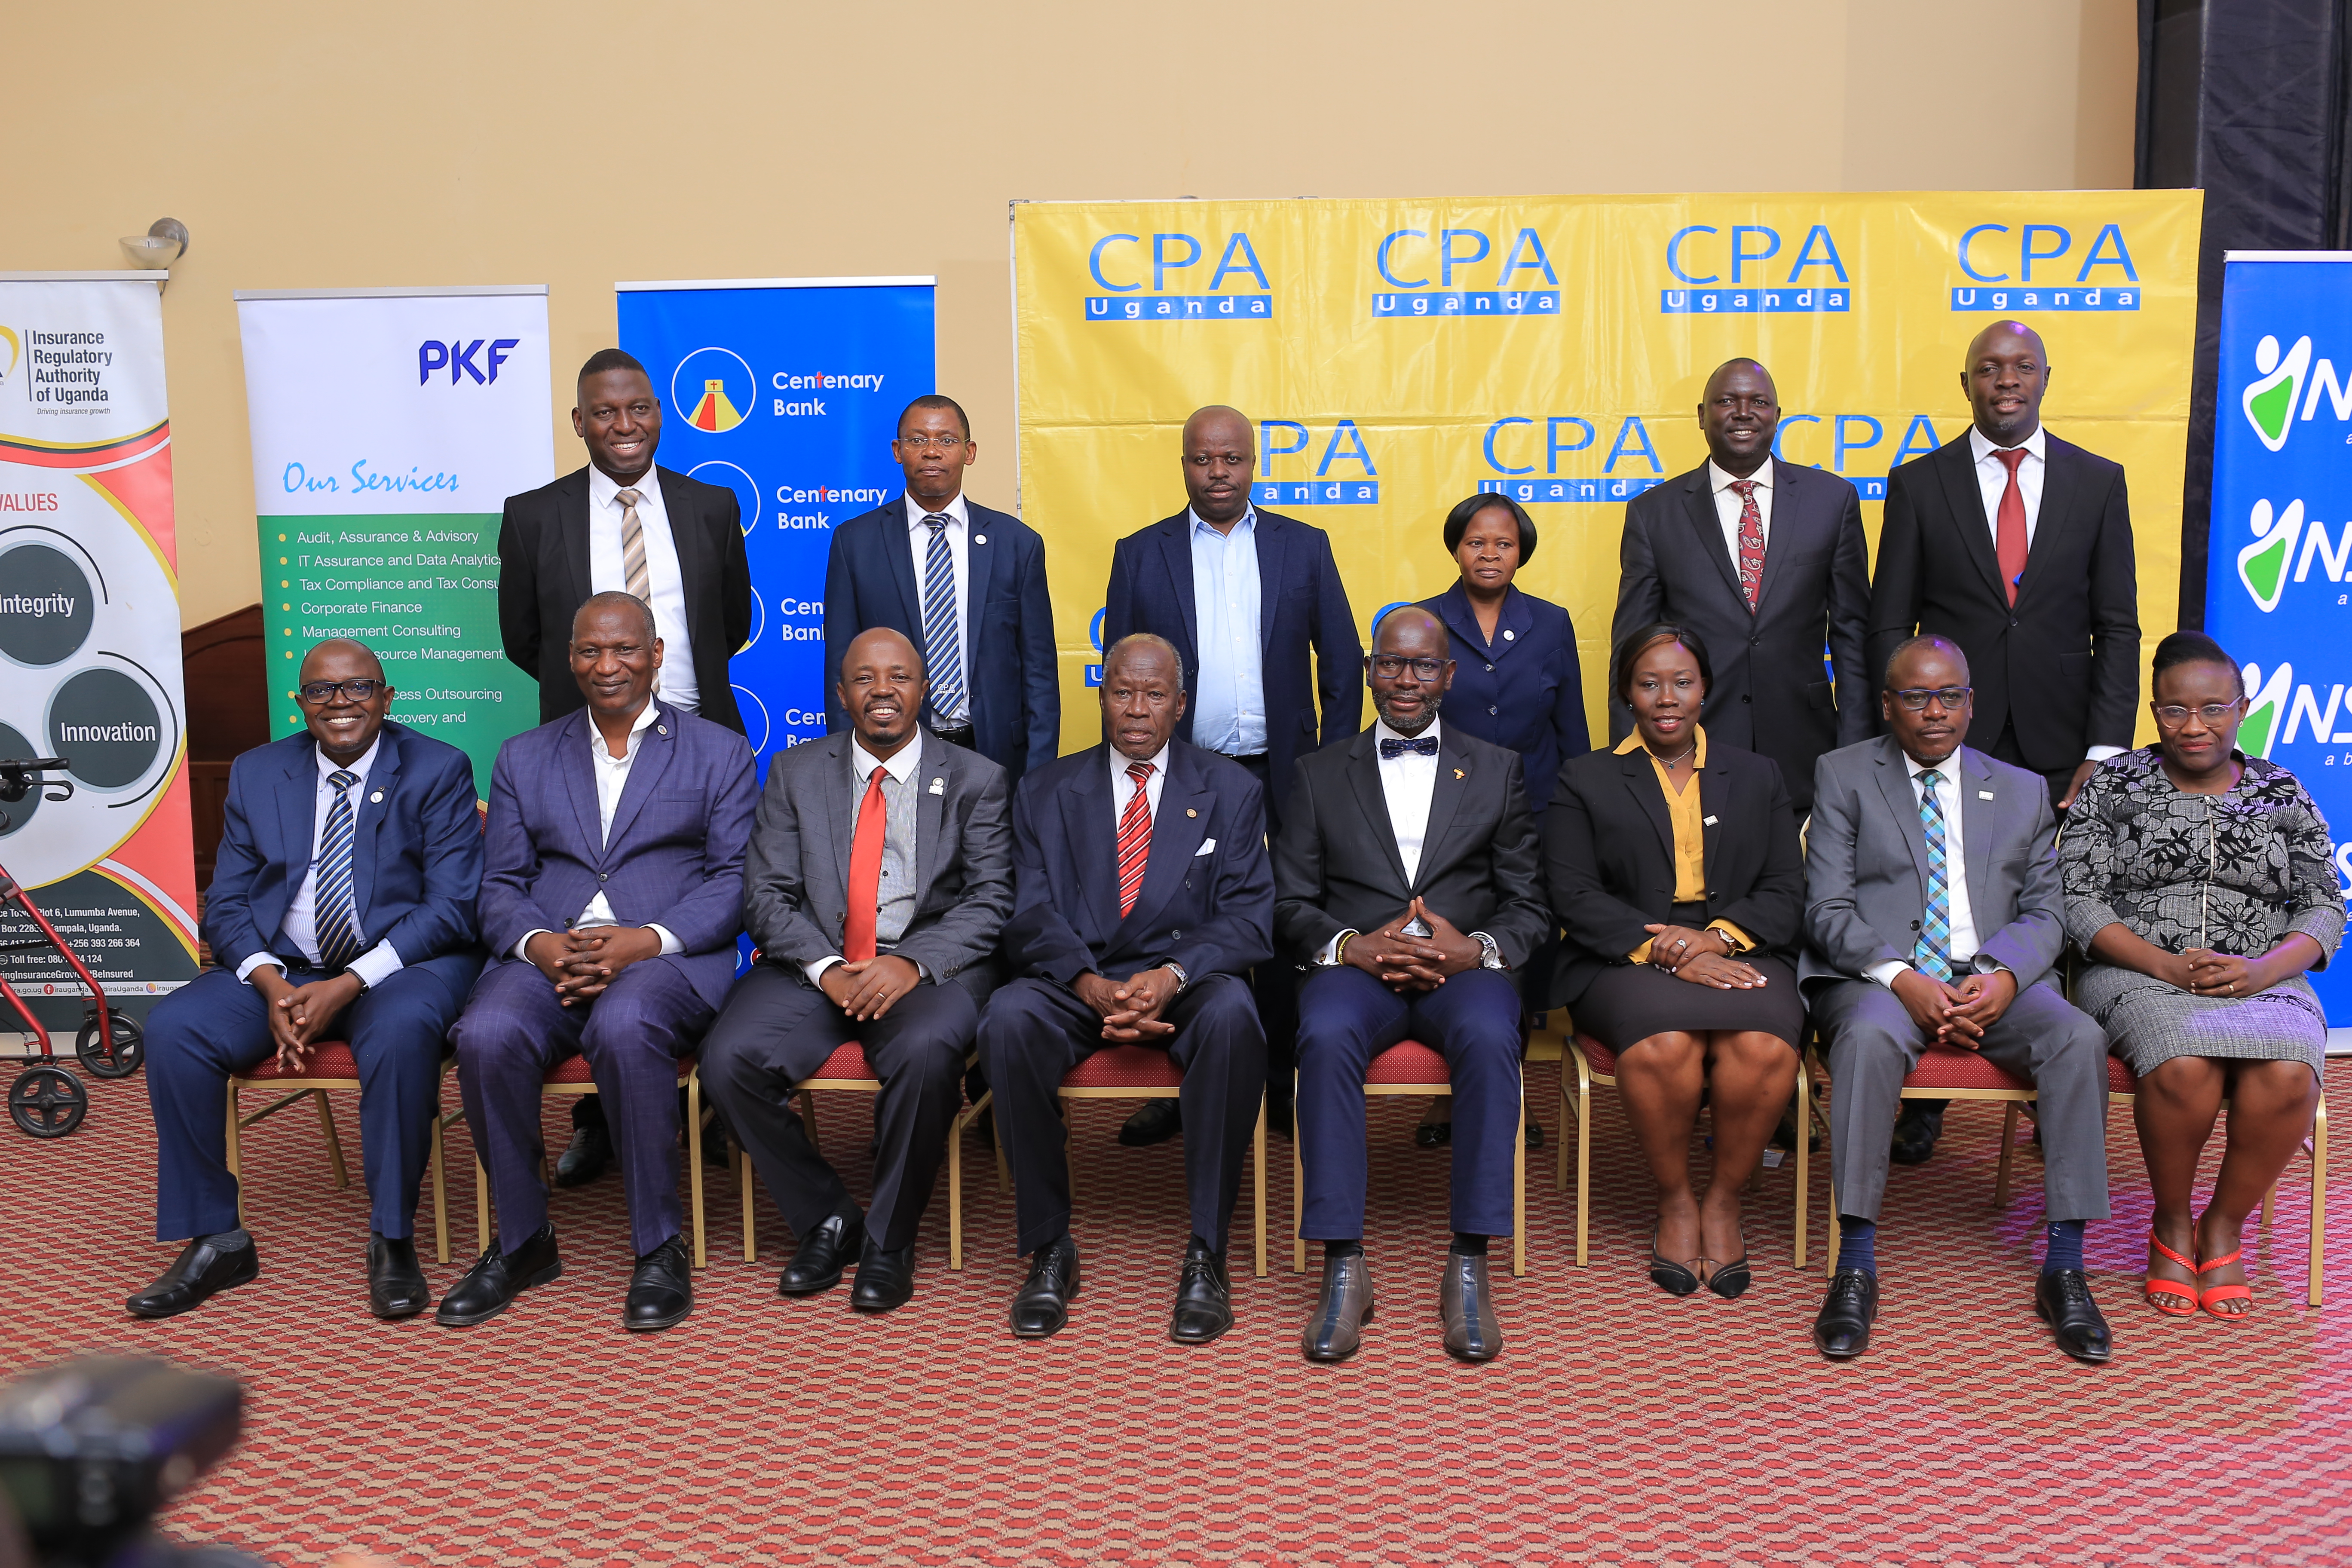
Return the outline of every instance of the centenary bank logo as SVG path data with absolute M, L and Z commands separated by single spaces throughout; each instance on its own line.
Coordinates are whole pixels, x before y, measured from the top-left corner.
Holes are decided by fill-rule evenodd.
M 1263 472 L 1252 485 L 1252 500 L 1258 505 L 1376 505 L 1381 499 L 1377 472 L 1356 419 L 1340 418 L 1324 439 L 1313 478 L 1287 479 Z M 1305 422 L 1269 418 L 1259 423 L 1259 449 L 1269 471 L 1283 458 L 1307 453 L 1315 444 L 1314 433 Z M 1357 472 L 1332 472 L 1337 465 L 1353 465 Z
M 2107 222 L 2097 230 L 2069 279 L 2065 276 L 2075 241 L 2067 227 L 2053 224 L 2025 224 L 2014 231 L 2004 224 L 1980 223 L 1963 231 L 1954 253 L 1958 267 L 1976 286 L 1956 285 L 1948 290 L 1952 311 L 2000 311 L 2136 312 L 2140 309 L 2141 289 L 2121 225 Z
M 2242 390 L 2242 408 L 2266 449 L 2275 453 L 2283 448 L 2292 429 L 2297 402 L 2306 380 L 2313 343 L 2309 336 L 2301 336 L 2283 357 L 2277 337 L 2265 334 L 2255 346 L 2254 362 L 2257 376 Z M 2315 410 L 2318 387 L 2313 383 L 2313 408 L 2303 416 L 2308 419 Z M 2332 364 L 2325 363 L 2331 384 L 2335 380 Z M 2339 403 L 2344 399 L 2340 386 L 2336 395 Z
M 1375 245 L 1372 259 L 1377 277 L 1389 288 L 1372 294 L 1371 315 L 1385 320 L 1559 315 L 1561 295 L 1558 276 L 1540 238 L 1533 228 L 1520 227 L 1506 247 L 1497 244 L 1503 231 L 1440 227 L 1435 229 L 1401 228 L 1386 235 Z M 1489 275 L 1486 264 L 1499 254 L 1499 268 Z M 1428 272 L 1435 267 L 1434 288 Z
M 1108 293 L 1083 298 L 1084 318 L 1090 322 L 1128 323 L 1272 320 L 1274 312 L 1270 282 L 1247 232 L 1239 230 L 1222 236 L 1170 231 L 1143 236 L 1118 232 L 1098 237 L 1088 253 L 1089 277 Z M 1200 292 L 1197 268 L 1213 250 L 1219 258 Z M 1255 292 L 1245 289 L 1244 279 L 1255 282 Z
M 747 362 L 729 349 L 707 346 L 687 355 L 673 373 L 671 407 L 683 413 L 688 426 L 709 433 L 724 433 L 736 427 L 755 409 L 759 393 L 757 380 Z
M 1778 230 L 1766 225 L 1733 225 L 1727 232 L 1710 225 L 1686 225 L 1669 237 L 1664 248 L 1665 269 L 1681 286 L 1662 289 L 1662 314 L 1844 313 L 1851 310 L 1854 289 L 1829 226 L 1814 223 L 1791 251 Z M 1769 264 L 1786 251 L 1792 258 L 1786 274 L 1775 279 Z

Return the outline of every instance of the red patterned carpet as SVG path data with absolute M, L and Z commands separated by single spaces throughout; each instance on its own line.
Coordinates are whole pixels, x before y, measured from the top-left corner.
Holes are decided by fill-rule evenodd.
M 853 1315 L 845 1293 L 788 1304 L 772 1293 L 787 1237 L 765 1209 L 761 1261 L 743 1263 L 732 1176 L 710 1183 L 710 1258 L 689 1323 L 663 1336 L 627 1336 L 615 1324 L 627 1262 L 615 1181 L 555 1198 L 567 1275 L 482 1330 L 379 1325 L 365 1314 L 354 1107 L 341 1108 L 355 1184 L 332 1189 L 316 1121 L 299 1106 L 247 1134 L 250 1212 L 265 1260 L 260 1280 L 176 1321 L 135 1322 L 119 1304 L 172 1256 L 151 1239 L 152 1135 L 142 1083 L 97 1084 L 90 1119 L 72 1140 L 40 1144 L 2 1129 L 8 1267 L 0 1295 L 13 1330 L 5 1371 L 95 1349 L 158 1353 L 245 1378 L 250 1395 L 244 1444 L 167 1516 L 172 1531 L 306 1565 L 354 1548 L 415 1563 L 1287 1564 L 1687 1563 L 2341 1563 L 2352 1558 L 2352 1269 L 2331 1263 L 2327 1310 L 2302 1306 L 2308 1166 L 2291 1169 L 2272 1233 L 2252 1247 L 2258 1316 L 2246 1327 L 2157 1319 L 2134 1290 L 2147 1197 L 2126 1110 L 2109 1123 L 2117 1218 L 2091 1231 L 2093 1282 L 2118 1332 L 2118 1359 L 2098 1370 L 2064 1360 L 2032 1316 L 2040 1166 L 2020 1134 L 2021 1190 L 2006 1213 L 1990 1206 L 1999 1110 L 1956 1105 L 1934 1163 L 1895 1173 L 1879 1242 L 1887 1289 L 1877 1348 L 1856 1364 L 1826 1365 L 1805 1341 L 1821 1274 L 1790 1268 L 1791 1170 L 1767 1173 L 1748 1226 L 1758 1284 L 1740 1302 L 1664 1298 L 1641 1274 L 1647 1191 L 1613 1095 L 1598 1090 L 1592 1267 L 1575 1268 L 1569 1200 L 1550 1190 L 1550 1149 L 1530 1162 L 1529 1274 L 1499 1286 L 1507 1349 L 1490 1367 L 1458 1367 L 1441 1353 L 1433 1297 L 1444 1239 L 1445 1156 L 1410 1146 L 1418 1101 L 1375 1103 L 1370 1250 L 1383 1310 L 1354 1363 L 1310 1368 L 1295 1348 L 1315 1287 L 1276 1243 L 1271 1275 L 1237 1282 L 1238 1328 L 1205 1351 L 1170 1345 L 1163 1322 L 1184 1231 L 1178 1149 L 1119 1150 L 1118 1102 L 1076 1107 L 1078 1235 L 1087 1273 L 1071 1329 L 1042 1344 L 1011 1340 L 1003 1315 L 1021 1272 L 982 1144 L 968 1142 L 968 1270 L 948 1271 L 942 1194 L 925 1237 L 915 1303 L 879 1322 Z M 454 1263 L 427 1271 L 446 1289 L 474 1244 L 470 1161 L 453 1148 Z M 820 1107 L 828 1151 L 863 1151 L 863 1100 L 834 1095 Z M 1529 1098 L 1556 1138 L 1555 1068 L 1531 1068 Z M 1273 1143 L 1275 1236 L 1289 1218 L 1287 1145 Z M 2330 1072 L 2336 1104 L 2352 1106 L 2352 1064 Z

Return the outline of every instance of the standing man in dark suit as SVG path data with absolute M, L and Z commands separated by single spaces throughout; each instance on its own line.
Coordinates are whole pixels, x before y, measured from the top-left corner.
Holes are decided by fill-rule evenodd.
M 688 1315 L 692 1293 L 677 1190 L 680 1121 L 675 1058 L 692 1048 L 732 986 L 746 850 L 757 795 L 755 763 L 743 736 L 655 700 L 664 651 L 652 612 L 640 597 L 619 592 L 593 595 L 574 616 L 570 658 L 588 706 L 504 742 L 494 766 L 479 921 L 492 956 L 454 1030 L 465 1109 L 496 1205 L 499 1228 L 478 1262 L 442 1300 L 437 1321 L 468 1327 L 501 1313 L 522 1290 L 558 1279 L 562 1269 L 540 1176 L 541 1084 L 547 1069 L 575 1052 L 586 1058 L 614 1133 L 636 1260 L 621 1320 L 627 1330 L 667 1329 Z
M 1780 411 L 1773 381 L 1760 363 L 1741 357 L 1720 365 L 1707 381 L 1696 413 L 1711 456 L 1705 465 L 1641 494 L 1626 509 L 1612 647 L 1644 626 L 1666 621 L 1691 627 L 1713 655 L 1714 675 L 1702 720 L 1711 738 L 1776 760 L 1801 818 L 1810 805 L 1813 763 L 1822 752 L 1864 739 L 1872 732 L 1871 679 L 1864 651 L 1870 594 L 1867 552 L 1855 487 L 1841 477 L 1781 461 L 1771 455 Z M 1620 741 L 1633 730 L 1632 712 L 1612 699 L 1611 738 Z M 1823 647 L 1830 650 L 1835 682 L 1822 668 Z
M 1195 411 L 1183 426 L 1181 466 L 1189 509 L 1118 541 L 1106 596 L 1105 645 L 1141 631 L 1163 637 L 1178 648 L 1190 702 L 1175 738 L 1229 757 L 1264 785 L 1269 827 L 1276 830 L 1296 759 L 1360 730 L 1362 647 L 1327 534 L 1302 521 L 1254 509 L 1249 498 L 1255 469 L 1255 436 L 1249 420 L 1233 408 L 1215 405 Z M 1268 970 L 1256 992 L 1268 1037 L 1269 1123 L 1287 1134 L 1295 1000 L 1291 975 Z M 1121 1142 L 1155 1143 L 1174 1132 L 1179 1116 L 1167 1100 L 1153 1100 L 1129 1121 Z
M 901 414 L 891 449 L 907 479 L 902 497 L 839 525 L 829 547 L 825 597 L 826 679 L 839 679 L 845 652 L 861 634 L 877 626 L 899 631 L 920 651 L 929 682 L 927 728 L 938 739 L 978 752 L 1004 769 L 1010 782 L 1058 754 L 1060 719 L 1057 655 L 1041 537 L 1017 518 L 971 503 L 962 492 L 964 470 L 979 458 L 964 411 L 950 397 L 932 394 L 914 400 Z M 852 727 L 853 719 L 829 693 L 826 723 L 834 733 Z
M 158 1004 L 147 1021 L 147 1084 L 158 1141 L 158 1239 L 191 1238 L 169 1271 L 126 1303 L 137 1317 L 172 1317 L 257 1275 L 257 1249 L 239 1225 L 237 1184 L 226 1166 L 226 1080 L 275 1055 L 289 1068 L 302 1064 L 320 1039 L 348 1039 L 360 1078 L 363 1167 L 372 1206 L 367 1267 L 371 1311 L 387 1321 L 422 1312 L 431 1298 L 413 1245 L 413 1217 L 436 1115 L 444 1038 L 481 965 L 475 915 L 483 859 L 470 763 L 461 751 L 384 719 L 394 695 L 376 657 L 357 641 L 321 641 L 301 663 L 299 688 L 306 731 L 242 754 L 232 766 L 220 858 L 205 903 L 203 928 L 218 964 Z
M 626 591 L 649 603 L 668 656 L 659 695 L 668 708 L 691 711 L 740 733 L 745 729 L 728 677 L 728 661 L 751 633 L 751 585 L 735 494 L 654 465 L 662 424 L 660 404 L 639 361 L 617 348 L 599 351 L 583 364 L 572 426 L 589 450 L 590 465 L 540 489 L 507 499 L 499 536 L 499 618 L 507 658 L 540 681 L 541 723 L 579 709 L 583 701 L 569 655 L 573 614 L 593 592 Z M 555 1168 L 558 1185 L 581 1185 L 600 1176 L 613 1158 L 601 1098 L 580 1097 L 572 1102 L 573 1138 Z
M 1011 1310 L 1014 1335 L 1038 1339 L 1057 1332 L 1079 1288 L 1077 1252 L 1068 1235 L 1070 1196 L 1066 1130 L 1056 1114 L 1055 1093 L 1066 1072 L 1108 1044 L 1162 1047 L 1182 1072 L 1181 1098 L 1192 1226 L 1169 1332 L 1176 1343 L 1209 1343 L 1233 1325 L 1226 1242 L 1264 1080 L 1264 1035 L 1244 975 L 1271 956 L 1273 884 L 1264 842 L 1263 789 L 1237 765 L 1171 738 L 1186 710 L 1181 658 L 1165 639 L 1138 633 L 1110 646 L 1099 689 L 1105 742 L 1031 773 L 1019 789 L 1014 808 L 1015 914 L 1004 930 L 1004 950 L 1019 975 L 993 996 L 982 1026 L 982 1047 L 1016 1192 L 1019 1247 L 1033 1262 Z
M 753 1162 L 799 1245 L 778 1284 L 786 1298 L 830 1290 L 853 1258 L 858 1267 L 851 1306 L 867 1313 L 891 1310 L 912 1298 L 913 1245 L 959 1106 L 961 1079 L 996 971 L 997 935 L 1013 905 L 1007 789 L 998 764 L 926 732 L 917 720 L 927 698 L 924 667 L 910 640 L 893 629 L 877 626 L 849 643 L 835 696 L 856 730 L 798 744 L 773 758 L 749 846 L 744 921 L 761 955 L 710 1028 L 700 1058 L 704 1083 Z M 853 1039 L 882 1087 L 876 1105 L 871 1212 L 862 1212 L 790 1106 L 793 1090 Z
M 1321 1297 L 1301 1339 L 1307 1360 L 1335 1363 L 1354 1354 L 1375 1303 L 1362 1238 L 1366 1173 L 1364 1073 L 1373 1055 L 1410 1036 L 1444 1052 L 1453 1084 L 1452 1243 L 1438 1300 L 1447 1353 L 1466 1361 L 1490 1361 L 1502 1346 L 1486 1272 L 1487 1237 L 1512 1235 L 1514 1146 L 1520 1134 L 1521 998 L 1516 973 L 1555 929 L 1542 895 L 1537 829 L 1525 800 L 1519 756 L 1439 723 L 1439 707 L 1454 674 L 1446 626 L 1425 609 L 1406 605 L 1383 617 L 1367 668 L 1379 720 L 1372 731 L 1300 759 L 1275 846 L 1277 952 L 1312 972 L 1300 990 L 1298 1142 L 1307 1187 L 1300 1235 L 1326 1243 Z
M 2063 896 L 2054 844 L 2056 826 L 2042 778 L 1961 745 L 1970 712 L 1969 665 L 1958 647 L 1939 637 L 1919 637 L 1899 646 L 1886 669 L 1881 709 L 1889 732 L 1822 758 L 1807 853 L 1807 937 L 1798 981 L 1828 1042 L 1833 1185 L 1842 1235 L 1835 1272 L 1812 1331 L 1817 1347 L 1831 1359 L 1851 1359 L 1867 1348 L 1879 1299 L 1874 1236 L 1902 1081 L 1931 1043 L 1972 1051 L 2035 1086 L 2044 1167 L 2045 1258 L 2033 1300 L 2066 1353 L 2093 1363 L 2109 1359 L 2112 1336 L 2089 1291 L 2082 1254 L 2085 1222 L 2110 1215 L 2105 1156 L 2106 1043 L 2103 1029 L 2059 994 L 2053 968 L 2064 942 Z

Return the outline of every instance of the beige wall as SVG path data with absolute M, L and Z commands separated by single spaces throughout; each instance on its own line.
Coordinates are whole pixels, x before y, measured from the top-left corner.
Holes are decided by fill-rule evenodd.
M 120 267 L 116 239 L 168 213 L 194 233 L 165 296 L 185 620 L 194 625 L 259 596 L 235 289 L 546 282 L 558 363 L 575 362 L 614 337 L 615 279 L 936 273 L 941 382 L 971 408 L 985 458 L 971 489 L 1000 506 L 1013 500 L 1008 199 L 1678 191 L 2108 187 L 2129 184 L 2136 46 L 2131 0 L 1797 0 L 1741 4 L 1563 0 L 1440 6 L 1379 0 L 1176 10 L 1064 0 L 938 7 L 425 0 L 367 8 L 257 1 L 145 8 L 22 4 L 10 7 L 11 111 L 0 269 Z M 558 468 L 580 459 L 564 421 Z

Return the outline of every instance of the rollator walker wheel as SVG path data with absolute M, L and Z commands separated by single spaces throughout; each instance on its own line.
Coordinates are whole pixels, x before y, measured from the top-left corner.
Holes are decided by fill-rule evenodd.
M 99 1038 L 98 1019 L 94 1010 L 87 1013 L 76 1039 L 76 1054 L 83 1068 L 97 1078 L 112 1081 L 134 1075 L 143 1061 L 143 1029 L 137 1021 L 112 1008 L 108 1013 L 111 1047 Z
M 30 1068 L 15 1079 L 8 1090 L 8 1111 L 19 1131 L 37 1139 L 61 1139 L 76 1131 L 87 1113 L 89 1102 L 87 1087 L 70 1070 L 59 1066 L 45 1064 Z

